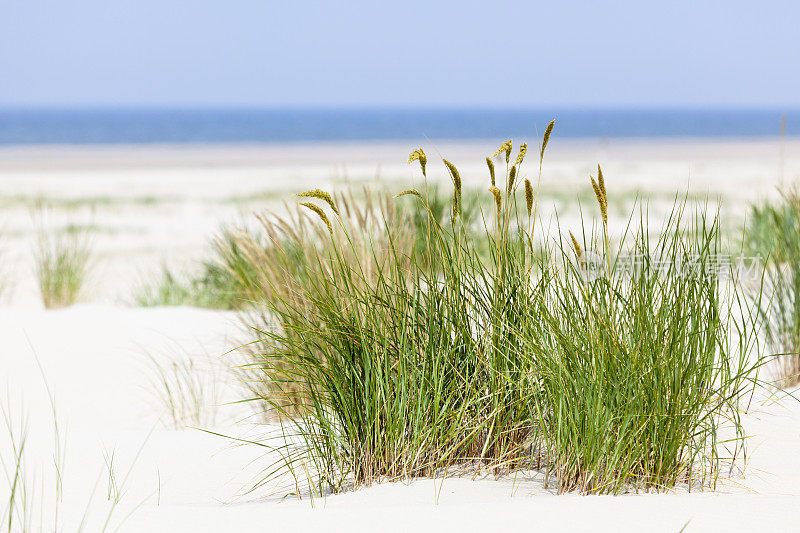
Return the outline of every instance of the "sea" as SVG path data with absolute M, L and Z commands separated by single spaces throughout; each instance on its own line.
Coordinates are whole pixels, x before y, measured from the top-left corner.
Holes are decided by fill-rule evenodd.
M 541 134 L 550 120 L 555 119 L 559 138 L 749 138 L 800 135 L 800 110 L 751 109 L 433 109 L 404 109 L 0 109 L 0 145 L 76 144 L 81 145 L 102 144 L 259 143 L 362 141 L 474 140 L 513 137 L 533 138 Z

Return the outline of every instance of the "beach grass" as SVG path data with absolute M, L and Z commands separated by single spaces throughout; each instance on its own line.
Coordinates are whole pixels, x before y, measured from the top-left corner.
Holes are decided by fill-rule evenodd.
M 251 311 L 254 305 L 260 305 L 275 283 L 265 283 L 264 276 L 282 276 L 288 266 L 271 265 L 270 258 L 283 257 L 283 252 L 277 251 L 281 245 L 272 241 L 283 239 L 278 235 L 285 230 L 270 220 L 271 214 L 260 216 L 260 229 L 252 230 L 243 225 L 223 225 L 213 239 L 213 252 L 193 270 L 177 269 L 163 265 L 156 275 L 142 281 L 134 288 L 132 302 L 141 307 L 165 306 L 189 306 L 207 308 Z M 363 204 L 366 208 L 360 219 L 354 212 L 354 222 L 363 225 L 373 223 L 375 217 L 382 216 L 375 209 L 379 197 L 386 201 L 388 194 L 365 188 L 360 190 L 347 189 L 340 196 L 340 202 L 347 202 L 348 209 Z M 396 220 L 413 227 L 409 231 L 417 238 L 413 250 L 424 261 L 428 216 L 422 216 L 413 203 L 397 202 L 398 211 L 407 212 Z M 432 185 L 429 196 L 431 212 L 435 221 L 442 225 L 451 216 L 448 195 L 440 192 Z M 465 196 L 462 216 L 465 226 L 478 228 L 481 199 L 477 191 L 469 191 Z M 302 261 L 305 255 L 298 250 L 293 258 Z
M 427 156 L 420 148 L 408 160 L 421 166 L 423 185 L 397 195 L 414 201 L 423 224 L 396 225 L 396 208 L 389 203 L 365 220 L 339 199 L 319 190 L 306 192 L 300 206 L 308 215 L 263 220 L 274 246 L 270 258 L 251 255 L 249 263 L 263 265 L 262 309 L 251 326 L 261 336 L 250 365 L 254 399 L 283 424 L 280 444 L 263 443 L 283 457 L 266 470 L 264 482 L 287 471 L 312 494 L 343 490 L 382 481 L 478 470 L 502 474 L 540 468 L 559 491 L 618 494 L 633 489 L 666 489 L 680 482 L 712 487 L 724 461 L 743 456 L 744 435 L 739 418 L 740 400 L 755 384 L 762 357 L 751 358 L 758 321 L 735 279 L 708 267 L 719 250 L 718 218 L 700 209 L 685 216 L 685 203 L 677 202 L 652 243 L 645 212 L 613 246 L 607 227 L 608 196 L 601 171 L 592 181 L 600 221 L 595 232 L 574 228 L 581 238 L 550 241 L 538 223 L 539 179 L 552 123 L 533 156 L 507 142 L 487 160 L 489 212 L 480 211 L 484 230 L 477 233 L 463 221 L 464 193 L 457 166 L 443 161 L 453 185 L 446 219 L 434 212 L 427 183 Z M 639 270 L 624 277 L 617 262 L 627 256 L 639 257 Z M 704 267 L 688 275 L 679 268 L 690 260 Z M 722 440 L 722 426 L 732 427 L 734 436 Z M 533 158 L 531 177 L 526 176 L 525 157 Z
M 245 280 L 249 279 L 246 271 L 254 267 L 245 263 L 236 242 L 240 235 L 249 233 L 245 228 L 223 226 L 213 239 L 214 253 L 207 259 L 203 261 L 195 271 L 177 271 L 164 265 L 154 277 L 144 280 L 134 289 L 133 300 L 135 304 L 143 307 L 164 306 L 189 306 L 206 308 L 232 310 L 241 308 L 248 305 L 249 294 Z
M 771 351 L 777 355 L 780 385 L 791 387 L 800 383 L 800 193 L 795 187 L 782 191 L 781 200 L 772 202 L 766 201 L 752 207 L 745 237 L 745 248 L 749 253 L 763 258 L 768 264 L 767 279 L 772 295 L 765 309 L 767 336 Z
M 24 406 L 14 410 L 14 402 L 7 388 L 4 401 L 0 403 L 2 422 L 0 429 L 0 468 L 6 485 L 0 493 L 4 499 L 0 513 L 0 529 L 13 533 L 35 533 L 45 531 L 117 531 L 139 506 L 128 509 L 126 515 L 120 517 L 130 475 L 148 439 L 143 442 L 129 468 L 122 478 L 118 477 L 113 452 L 104 453 L 105 464 L 86 502 L 82 515 L 78 516 L 64 512 L 66 466 L 67 462 L 67 430 L 57 408 L 55 393 L 35 352 L 34 357 L 42 378 L 42 382 L 48 397 L 52 424 L 50 434 L 53 440 L 47 462 L 32 461 L 33 442 L 48 425 L 39 423 L 32 425 Z M 107 501 L 104 505 L 94 497 L 104 473 L 107 490 Z
M 90 239 L 85 231 L 77 231 L 56 233 L 41 225 L 38 230 L 35 252 L 35 272 L 43 303 L 46 308 L 56 308 L 69 306 L 75 303 L 79 297 L 89 275 L 92 256 L 92 248 Z
M 240 303 L 237 299 L 236 288 L 229 283 L 231 281 L 226 272 L 217 265 L 211 262 L 203 262 L 200 266 L 200 273 L 192 274 L 174 270 L 164 265 L 155 276 L 142 282 L 134 289 L 133 300 L 136 305 L 143 307 L 178 306 L 186 306 L 216 309 L 236 309 Z
M 219 371 L 209 360 L 206 364 L 189 356 L 177 358 L 148 354 L 150 387 L 159 407 L 164 413 L 162 420 L 166 426 L 175 429 L 182 429 L 186 427 L 208 427 L 214 425 L 218 408 L 220 403 Z
M 387 194 L 365 190 L 361 201 L 355 201 L 353 191 L 338 194 L 331 198 L 339 207 L 343 217 L 339 220 L 349 228 L 347 232 L 331 236 L 326 225 L 318 223 L 305 208 L 292 209 L 283 217 L 272 214 L 257 215 L 261 228 L 260 232 L 239 230 L 232 239 L 217 239 L 218 255 L 237 284 L 243 300 L 250 304 L 240 309 L 240 317 L 253 341 L 243 348 L 253 354 L 262 353 L 268 340 L 261 332 L 274 328 L 274 318 L 267 306 L 268 302 L 281 301 L 300 311 L 312 305 L 304 288 L 308 276 L 314 276 L 319 268 L 335 268 L 323 258 L 335 247 L 343 251 L 339 259 L 354 268 L 364 256 L 373 259 L 361 272 L 365 280 L 372 280 L 381 275 L 380 268 L 392 261 L 386 256 L 393 245 L 407 256 L 412 253 L 411 220 Z M 300 381 L 278 383 L 284 371 L 290 372 L 290 361 L 273 360 L 270 365 L 247 365 L 242 369 L 245 382 L 257 398 L 271 398 L 282 406 L 278 409 L 266 409 L 263 414 L 269 419 L 297 415 L 304 403 L 303 385 Z M 387 228 L 391 228 L 392 242 L 389 242 Z
M 7 437 L 4 450 L 0 457 L 0 462 L 8 487 L 8 493 L 1 519 L 2 527 L 10 533 L 14 531 L 30 531 L 32 522 L 34 518 L 33 482 L 27 472 L 25 461 L 25 451 L 28 439 L 29 429 L 27 420 L 21 416 L 19 420 L 15 419 L 3 404 L 2 410 L 5 433 Z
M 532 395 L 536 416 L 537 441 L 558 490 L 617 494 L 630 489 L 667 489 L 681 482 L 713 487 L 723 464 L 743 455 L 745 434 L 740 421 L 742 392 L 755 389 L 757 372 L 766 359 L 750 355 L 758 352 L 757 341 L 761 323 L 754 296 L 741 287 L 728 264 L 717 262 L 722 253 L 718 218 L 698 209 L 687 213 L 680 202 L 661 226 L 658 239 L 652 239 L 644 213 L 640 210 L 616 245 L 610 245 L 605 226 L 557 245 L 558 274 L 545 276 L 547 287 L 517 334 L 528 338 L 526 356 L 539 393 Z M 720 436 L 728 431 L 733 437 L 722 447 Z
M 138 455 L 121 478 L 113 459 L 113 452 L 104 453 L 105 463 L 92 491 L 89 495 L 79 521 L 62 512 L 64 496 L 63 479 L 66 457 L 66 441 L 64 436 L 59 434 L 58 426 L 54 427 L 56 442 L 49 462 L 41 464 L 32 463 L 30 453 L 31 429 L 27 416 L 13 416 L 4 403 L 1 408 L 5 433 L 0 440 L 0 466 L 7 486 L 3 492 L 5 498 L 0 516 L 0 529 L 12 533 L 34 533 L 67 530 L 79 532 L 94 531 L 117 531 L 139 506 L 135 506 L 131 509 L 123 509 L 123 500 L 126 494 L 129 476 L 138 459 Z M 102 478 L 107 488 L 107 502 L 101 502 L 97 499 L 97 488 Z M 127 511 L 126 515 L 120 516 L 121 511 Z

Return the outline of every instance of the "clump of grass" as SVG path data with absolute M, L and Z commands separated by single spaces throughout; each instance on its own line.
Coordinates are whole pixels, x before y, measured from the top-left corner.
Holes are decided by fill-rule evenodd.
M 90 241 L 87 235 L 82 232 L 75 232 L 64 234 L 56 234 L 47 231 L 44 227 L 40 227 L 38 234 L 35 253 L 35 271 L 43 303 L 46 308 L 54 308 L 70 306 L 77 301 L 85 284 L 89 272 L 92 253 Z
M 773 292 L 770 304 L 765 311 L 768 339 L 771 350 L 778 355 L 779 366 L 778 370 L 781 384 L 788 387 L 800 384 L 800 195 L 796 189 L 790 189 L 782 192 L 781 202 L 767 202 L 752 207 L 745 239 L 745 250 L 766 259 L 769 264 L 767 279 Z
M 504 143 L 495 154 L 506 162 L 504 176 L 489 158 L 492 184 L 487 199 L 493 207 L 481 233 L 467 228 L 456 165 L 445 161 L 454 188 L 447 221 L 438 217 L 427 184 L 400 194 L 414 202 L 422 224 L 415 224 L 409 240 L 390 223 L 391 211 L 353 227 L 347 208 L 337 201 L 313 204 L 325 213 L 329 226 L 316 219 L 276 219 L 267 225 L 276 232 L 274 256 L 249 263 L 276 265 L 264 270 L 271 282 L 257 326 L 263 338 L 252 364 L 264 381 L 256 397 L 282 420 L 281 463 L 267 473 L 268 478 L 285 468 L 311 492 L 336 491 L 380 481 L 483 468 L 498 474 L 541 467 L 560 490 L 615 494 L 634 488 L 666 489 L 681 481 L 712 486 L 725 455 L 719 429 L 728 420 L 736 436 L 727 442 L 731 457 L 740 457 L 743 441 L 738 405 L 763 359 L 750 360 L 757 319 L 748 313 L 735 278 L 727 282 L 711 268 L 687 275 L 679 268 L 689 259 L 705 268 L 718 250 L 718 221 L 700 211 L 686 221 L 678 203 L 656 242 L 650 241 L 643 212 L 637 230 L 623 235 L 613 251 L 607 223 L 608 192 L 602 173 L 594 183 L 602 226 L 573 248 L 538 237 L 536 211 L 544 148 L 554 127 L 549 125 L 540 147 L 533 176 L 525 176 L 524 149 L 511 165 L 512 142 Z M 617 260 L 628 251 L 644 264 L 630 277 L 623 276 Z M 409 160 L 420 162 L 425 179 L 432 169 L 420 149 Z M 406 242 L 426 241 L 420 253 L 412 253 Z M 517 193 L 524 182 L 525 197 L 518 207 Z M 597 250 L 601 261 L 589 261 Z
M 180 306 L 184 305 L 201 307 L 205 307 L 205 303 L 211 300 L 206 298 L 207 292 L 195 279 L 184 280 L 172 269 L 164 265 L 154 279 L 143 282 L 136 288 L 133 298 L 135 304 L 144 307 L 171 306 Z
M 558 490 L 616 494 L 632 488 L 663 489 L 684 481 L 713 487 L 723 459 L 741 456 L 744 436 L 739 417 L 739 400 L 746 387 L 751 387 L 761 360 L 748 360 L 756 346 L 758 317 L 748 311 L 747 300 L 729 271 L 714 263 L 720 251 L 719 221 L 699 210 L 686 221 L 681 203 L 661 228 L 658 238 L 650 241 L 647 223 L 642 216 L 633 231 L 623 237 L 617 250 L 609 249 L 606 226 L 579 241 L 573 236 L 567 246 L 572 254 L 558 248 L 559 274 L 548 276 L 544 290 L 519 333 L 527 338 L 529 366 L 539 392 L 531 396 L 536 414 L 537 442 L 546 461 L 546 473 L 554 478 Z M 726 448 L 719 445 L 720 425 L 731 424 L 735 436 Z M 605 190 L 597 195 L 601 210 L 605 204 Z M 597 251 L 590 262 L 584 250 Z
M 164 265 L 155 279 L 141 284 L 136 290 L 134 296 L 134 301 L 137 305 L 145 307 L 166 306 L 186 306 L 217 309 L 237 309 L 241 304 L 237 289 L 223 267 L 207 260 L 201 264 L 201 272 L 197 275 L 183 275 Z
M 233 310 L 249 306 L 249 299 L 255 292 L 250 287 L 255 267 L 247 263 L 240 251 L 236 241 L 246 234 L 252 243 L 259 243 L 259 238 L 244 229 L 223 227 L 214 241 L 215 256 L 201 263 L 198 273 L 180 273 L 164 265 L 155 279 L 144 282 L 135 291 L 133 299 L 137 305 L 146 307 L 159 306 L 189 306 L 207 308 Z

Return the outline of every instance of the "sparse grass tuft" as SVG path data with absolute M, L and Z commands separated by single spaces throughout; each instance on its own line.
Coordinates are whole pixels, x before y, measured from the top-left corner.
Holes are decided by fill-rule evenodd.
M 213 361 L 200 361 L 190 357 L 175 359 L 158 357 L 149 354 L 150 368 L 150 383 L 152 391 L 165 415 L 164 421 L 167 426 L 177 429 L 188 427 L 214 426 L 217 410 L 220 402 L 219 377 L 219 369 L 213 365 Z
M 18 415 L 13 412 L 11 399 L 8 391 L 4 402 L 0 402 L 2 421 L 0 431 L 0 468 L 6 484 L 0 491 L 4 499 L 0 513 L 0 529 L 12 533 L 32 533 L 46 531 L 92 531 L 105 532 L 118 530 L 139 506 L 128 509 L 127 515 L 120 517 L 129 477 L 146 442 L 143 442 L 124 477 L 118 479 L 112 454 L 104 453 L 105 463 L 94 487 L 89 496 L 81 517 L 62 511 L 64 496 L 64 481 L 67 441 L 56 411 L 55 397 L 37 357 L 37 361 L 49 399 L 53 423 L 52 434 L 54 440 L 50 455 L 45 462 L 32 461 L 31 444 L 35 439 L 37 431 L 45 427 L 40 424 L 30 425 L 23 408 Z M 108 501 L 104 506 L 93 497 L 104 472 L 108 491 Z
M 764 313 L 767 318 L 767 335 L 771 351 L 779 356 L 779 377 L 782 385 L 788 387 L 800 384 L 800 194 L 797 189 L 791 189 L 783 192 L 781 201 L 775 203 L 765 202 L 752 208 L 745 239 L 745 249 L 751 254 L 760 256 L 768 261 L 767 280 L 773 292 L 770 304 Z
M 41 294 L 42 300 L 46 308 L 54 308 L 70 306 L 76 302 L 84 286 L 89 270 L 92 253 L 89 239 L 85 232 L 79 231 L 67 233 L 55 233 L 47 230 L 41 225 L 38 233 L 35 254 L 35 271 Z

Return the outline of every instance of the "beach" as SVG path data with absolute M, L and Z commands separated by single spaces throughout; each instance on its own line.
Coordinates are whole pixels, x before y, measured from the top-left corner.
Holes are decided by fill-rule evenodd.
M 420 182 L 419 167 L 405 164 L 414 143 L 395 142 L 335 143 L 0 147 L 0 190 L 3 272 L 9 288 L 0 307 L 0 329 L 4 344 L 0 380 L 7 416 L 26 417 L 31 430 L 27 452 L 45 487 L 52 482 L 48 469 L 53 453 L 52 397 L 66 453 L 61 519 L 76 525 L 88 510 L 88 531 L 104 523 L 116 489 L 122 497 L 110 521 L 124 531 L 336 531 L 434 529 L 441 531 L 514 528 L 585 531 L 655 531 L 708 530 L 733 531 L 790 529 L 800 501 L 800 403 L 758 390 L 742 423 L 750 436 L 748 458 L 721 479 L 715 491 L 690 492 L 683 486 L 666 493 L 613 496 L 556 495 L 535 472 L 508 477 L 444 478 L 380 484 L 339 495 L 320 495 L 300 500 L 270 483 L 251 491 L 274 458 L 266 449 L 247 443 L 276 428 L 262 425 L 248 405 L 236 403 L 245 393 L 236 383 L 237 348 L 248 338 L 234 312 L 183 307 L 137 307 L 133 299 L 136 288 L 164 268 L 191 269 L 210 256 L 212 238 L 226 225 L 255 224 L 253 213 L 280 209 L 301 190 L 385 187 L 394 193 Z M 581 220 L 576 198 L 592 194 L 588 176 L 602 165 L 614 228 L 621 228 L 637 198 L 650 203 L 655 218 L 669 210 L 676 197 L 721 208 L 732 235 L 745 222 L 751 203 L 778 196 L 778 187 L 800 181 L 800 138 L 552 140 L 542 166 L 540 200 L 545 219 L 558 210 L 562 228 L 573 228 Z M 91 239 L 94 255 L 86 289 L 75 306 L 47 311 L 41 304 L 34 274 L 35 237 L 42 225 L 52 231 L 81 231 Z M 172 428 L 155 391 L 153 359 L 168 367 L 172 361 L 193 361 L 214 383 L 214 392 L 204 399 L 206 416 L 197 427 Z M 489 186 L 484 157 L 493 153 L 502 140 L 422 143 L 429 157 L 429 180 L 447 185 L 448 178 L 437 154 L 458 165 L 466 187 L 483 191 Z M 532 162 L 523 172 L 536 183 L 539 167 Z M 597 217 L 592 203 L 582 206 L 587 218 Z
M 368 531 L 718 532 L 800 531 L 800 68 L 800 2 L 492 2 L 233 2 L 87 0 L 64 2 L 1 2 L 0 27 L 0 533 L 208 533 Z
M 117 306 L 85 304 L 57 311 L 2 309 L 2 334 L 6 342 L 2 380 L 13 403 L 5 407 L 17 416 L 24 409 L 31 428 L 28 453 L 39 471 L 44 472 L 52 462 L 52 416 L 45 387 L 33 356 L 38 357 L 54 395 L 66 445 L 61 519 L 75 525 L 90 508 L 88 523 L 98 531 L 109 510 L 106 454 L 112 454 L 120 483 L 126 477 L 123 500 L 111 519 L 114 526 L 121 523 L 120 531 L 182 532 L 259 531 L 267 527 L 289 531 L 354 531 L 426 529 L 457 531 L 491 528 L 567 529 L 574 531 L 641 531 L 676 532 L 689 522 L 689 530 L 755 531 L 783 529 L 800 502 L 800 408 L 793 399 L 763 404 L 758 398 L 743 423 L 751 436 L 745 470 L 721 481 L 715 491 L 687 493 L 684 487 L 665 494 L 629 494 L 621 496 L 558 495 L 544 488 L 538 474 L 495 479 L 490 475 L 383 484 L 340 495 L 318 496 L 313 499 L 284 498 L 273 485 L 248 493 L 271 460 L 264 450 L 190 428 L 176 430 L 162 425 L 164 411 L 155 398 L 146 351 L 166 361 L 188 357 L 203 364 L 225 366 L 225 352 L 235 346 L 240 333 L 232 313 L 182 308 L 133 309 Z M 265 430 L 248 424 L 248 411 L 240 406 L 218 405 L 214 424 L 203 428 L 233 437 L 251 439 Z M 222 391 L 219 402 L 232 398 L 236 391 Z M 226 386 L 225 374 L 218 374 L 221 386 Z

